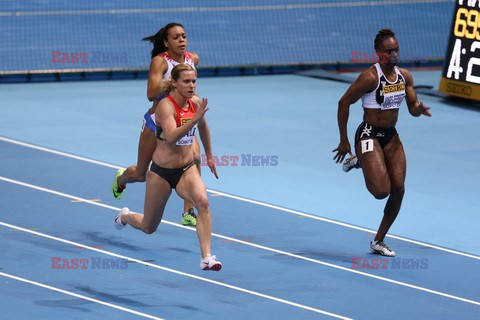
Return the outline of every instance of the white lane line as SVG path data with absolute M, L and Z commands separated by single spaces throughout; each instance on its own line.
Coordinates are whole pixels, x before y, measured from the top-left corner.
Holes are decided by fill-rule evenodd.
M 32 234 L 49 239 L 100 253 L 151 267 L 172 273 L 182 276 L 187 277 L 206 282 L 252 295 L 292 306 L 314 312 L 340 319 L 351 320 L 351 318 L 349 318 L 322 310 L 297 303 L 287 300 L 264 294 L 232 285 L 202 277 L 180 271 L 162 266 L 137 259 L 89 246 L 79 243 L 31 230 L 0 221 L 0 225 L 5 227 Z
M 103 162 L 98 161 L 86 158 L 86 157 L 79 156 L 63 152 L 31 144 L 15 140 L 0 136 L 0 140 L 25 147 L 37 150 L 54 154 L 70 158 L 99 165 L 112 168 L 119 169 L 120 167 Z
M 308 218 L 341 226 L 348 228 L 375 234 L 376 230 L 356 226 L 306 213 L 259 201 L 245 198 L 210 189 L 207 189 L 208 192 L 218 195 L 224 196 L 233 199 L 285 212 Z M 123 167 L 106 163 L 104 162 L 94 160 L 79 156 L 72 155 L 67 153 L 61 152 L 47 148 L 37 146 L 27 143 L 0 136 L 0 141 L 3 141 L 29 148 L 51 153 L 99 165 L 116 169 L 123 169 Z M 474 259 L 480 260 L 480 256 L 462 252 L 438 246 L 394 235 L 387 234 L 387 237 L 414 244 L 466 257 Z M 106 207 L 113 208 L 108 206 Z
M 130 313 L 146 318 L 151 319 L 160 320 L 164 320 L 164 319 L 147 314 L 134 310 L 122 307 L 118 305 L 113 304 L 96 299 L 85 296 L 51 286 L 41 283 L 23 278 L 2 272 L 0 272 L 0 276 L 2 276 L 19 281 L 31 284 L 40 287 L 61 293 L 92 302 Z
M 356 226 L 322 217 L 275 205 L 266 203 L 260 201 L 243 198 L 238 196 L 232 195 L 218 191 L 212 190 L 207 189 L 209 192 L 230 198 L 241 201 L 254 204 L 261 206 L 266 207 L 277 210 L 294 214 L 305 218 L 309 218 L 341 226 L 348 228 L 366 232 L 376 234 L 376 230 Z M 480 260 L 480 256 L 475 255 L 458 251 L 451 249 L 438 246 L 431 244 L 394 235 L 387 234 L 386 237 L 387 237 L 414 244 L 458 255 L 479 260 Z
M 460 301 L 473 304 L 480 306 L 480 302 L 456 296 L 438 291 L 396 280 L 367 273 L 315 259 L 306 257 L 288 252 L 264 246 L 230 237 L 214 233 L 212 233 L 212 236 L 249 246 L 302 260 L 311 262 L 325 266 L 379 280 L 410 288 Z M 7 178 L 0 176 L 0 180 L 53 194 L 73 199 L 80 200 L 90 204 L 118 211 L 121 209 L 119 208 L 104 204 L 95 202 L 49 189 L 33 185 Z M 190 230 L 190 231 L 195 232 L 194 228 L 185 226 L 172 222 L 166 220 L 162 220 L 163 223 L 176 227 Z M 36 233 L 36 231 L 25 231 L 27 232 Z M 0 225 L 7 225 L 0 221 Z

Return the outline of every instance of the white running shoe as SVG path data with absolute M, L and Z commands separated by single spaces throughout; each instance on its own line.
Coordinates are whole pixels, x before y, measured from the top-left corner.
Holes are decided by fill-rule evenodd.
M 201 259 L 200 266 L 201 269 L 204 270 L 220 271 L 222 267 L 222 263 L 219 261 L 217 259 L 215 255 L 208 254 L 205 258 Z
M 130 213 L 130 212 L 129 208 L 125 207 L 121 209 L 114 219 L 114 225 L 117 230 L 119 230 L 123 229 L 126 225 L 121 222 L 121 217 L 122 215 Z
M 386 245 L 383 241 L 378 241 L 374 246 L 373 242 L 370 242 L 370 248 L 373 254 L 374 253 L 379 254 L 385 256 L 393 257 L 396 256 L 396 253 Z
M 344 160 L 342 167 L 344 172 L 349 172 L 350 170 L 355 168 L 356 169 L 361 168 L 360 163 L 356 155 L 352 155 L 352 156 Z

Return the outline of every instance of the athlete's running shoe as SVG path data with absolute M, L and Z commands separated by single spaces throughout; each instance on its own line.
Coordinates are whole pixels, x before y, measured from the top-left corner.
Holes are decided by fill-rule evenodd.
M 356 155 L 353 155 L 345 160 L 344 161 L 342 167 L 344 172 L 347 172 L 354 168 L 356 169 L 361 168 L 360 162 L 359 161 Z
M 370 248 L 373 254 L 374 253 L 379 254 L 385 256 L 394 257 L 396 254 L 393 250 L 388 247 L 383 241 L 380 241 L 375 244 L 372 243 L 374 242 L 370 242 Z
M 183 225 L 187 225 L 196 226 L 197 217 L 196 216 L 193 208 L 189 208 L 188 212 L 182 214 L 181 224 Z
M 114 197 L 118 200 L 120 200 L 122 198 L 123 194 L 125 188 L 121 188 L 118 184 L 118 177 L 123 174 L 123 172 L 126 170 L 122 169 L 118 169 L 116 173 L 112 186 L 112 190 Z
M 115 228 L 119 230 L 123 229 L 126 225 L 127 224 L 122 223 L 121 218 L 122 215 L 130 213 L 130 212 L 129 208 L 125 207 L 121 209 L 114 219 L 114 224 Z
M 221 262 L 218 261 L 215 255 L 208 254 L 205 258 L 201 259 L 200 266 L 201 269 L 205 271 L 208 270 L 216 271 L 220 271 L 222 267 L 222 266 Z

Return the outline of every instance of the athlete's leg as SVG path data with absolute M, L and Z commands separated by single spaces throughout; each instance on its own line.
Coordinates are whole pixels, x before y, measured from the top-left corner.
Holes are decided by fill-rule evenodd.
M 405 190 L 404 184 L 406 173 L 406 159 L 402 143 L 397 134 L 384 148 L 385 161 L 391 186 L 390 195 L 384 209 L 384 215 L 374 241 L 383 241 L 383 240 L 391 226 L 395 220 L 400 210 Z
M 121 186 L 125 186 L 129 183 L 140 182 L 144 182 L 146 178 L 146 173 L 156 147 L 157 143 L 155 135 L 149 128 L 145 127 L 142 132 L 139 140 L 138 151 L 137 164 L 130 166 L 125 170 L 123 174 L 118 177 L 118 182 Z
M 146 188 L 144 208 L 144 214 L 134 213 L 125 214 L 121 216 L 121 221 L 123 224 L 127 224 L 148 234 L 155 232 L 162 219 L 165 207 L 166 204 L 171 193 L 171 188 L 167 181 L 151 171 L 148 171 L 146 175 Z
M 196 166 L 192 166 L 183 174 L 176 188 L 177 193 L 184 199 L 189 201 L 194 204 L 198 211 L 197 224 L 196 228 L 201 250 L 202 258 L 204 258 L 211 253 L 211 243 L 212 221 L 207 193 L 205 185 L 198 171 Z
M 196 226 L 196 218 L 197 218 L 193 210 L 194 205 L 189 201 L 188 200 L 184 200 L 184 210 L 182 216 L 181 223 L 185 225 L 191 225 Z M 194 161 L 195 164 L 199 173 L 201 173 L 200 147 L 199 143 L 196 137 L 194 137 L 194 142 L 192 146 Z
M 384 152 L 382 149 L 380 144 L 377 139 L 368 138 L 363 140 L 358 141 L 355 148 L 357 156 L 361 162 L 366 186 L 370 193 L 377 199 L 384 199 L 389 195 L 391 187 L 389 175 L 385 162 L 384 156 Z

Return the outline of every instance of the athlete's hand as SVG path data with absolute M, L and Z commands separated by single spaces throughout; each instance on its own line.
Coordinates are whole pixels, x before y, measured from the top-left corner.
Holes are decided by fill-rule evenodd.
M 419 111 L 419 115 L 423 115 L 426 116 L 431 117 L 432 115 L 429 110 L 430 110 L 430 107 L 424 105 L 423 102 L 420 101 L 417 106 L 417 107 Z
M 215 175 L 216 179 L 219 179 L 216 169 L 215 162 L 213 160 L 212 155 L 207 154 L 207 164 L 213 174 Z
M 336 163 L 342 163 L 347 153 L 351 155 L 350 156 L 352 155 L 351 151 L 351 147 L 349 142 L 347 141 L 343 142 L 340 142 L 337 148 L 331 151 L 336 153 L 333 159 Z
M 206 98 L 202 98 L 201 102 L 196 106 L 196 113 L 193 119 L 193 120 L 197 122 L 201 120 L 209 109 L 207 106 L 208 104 L 208 99 Z

